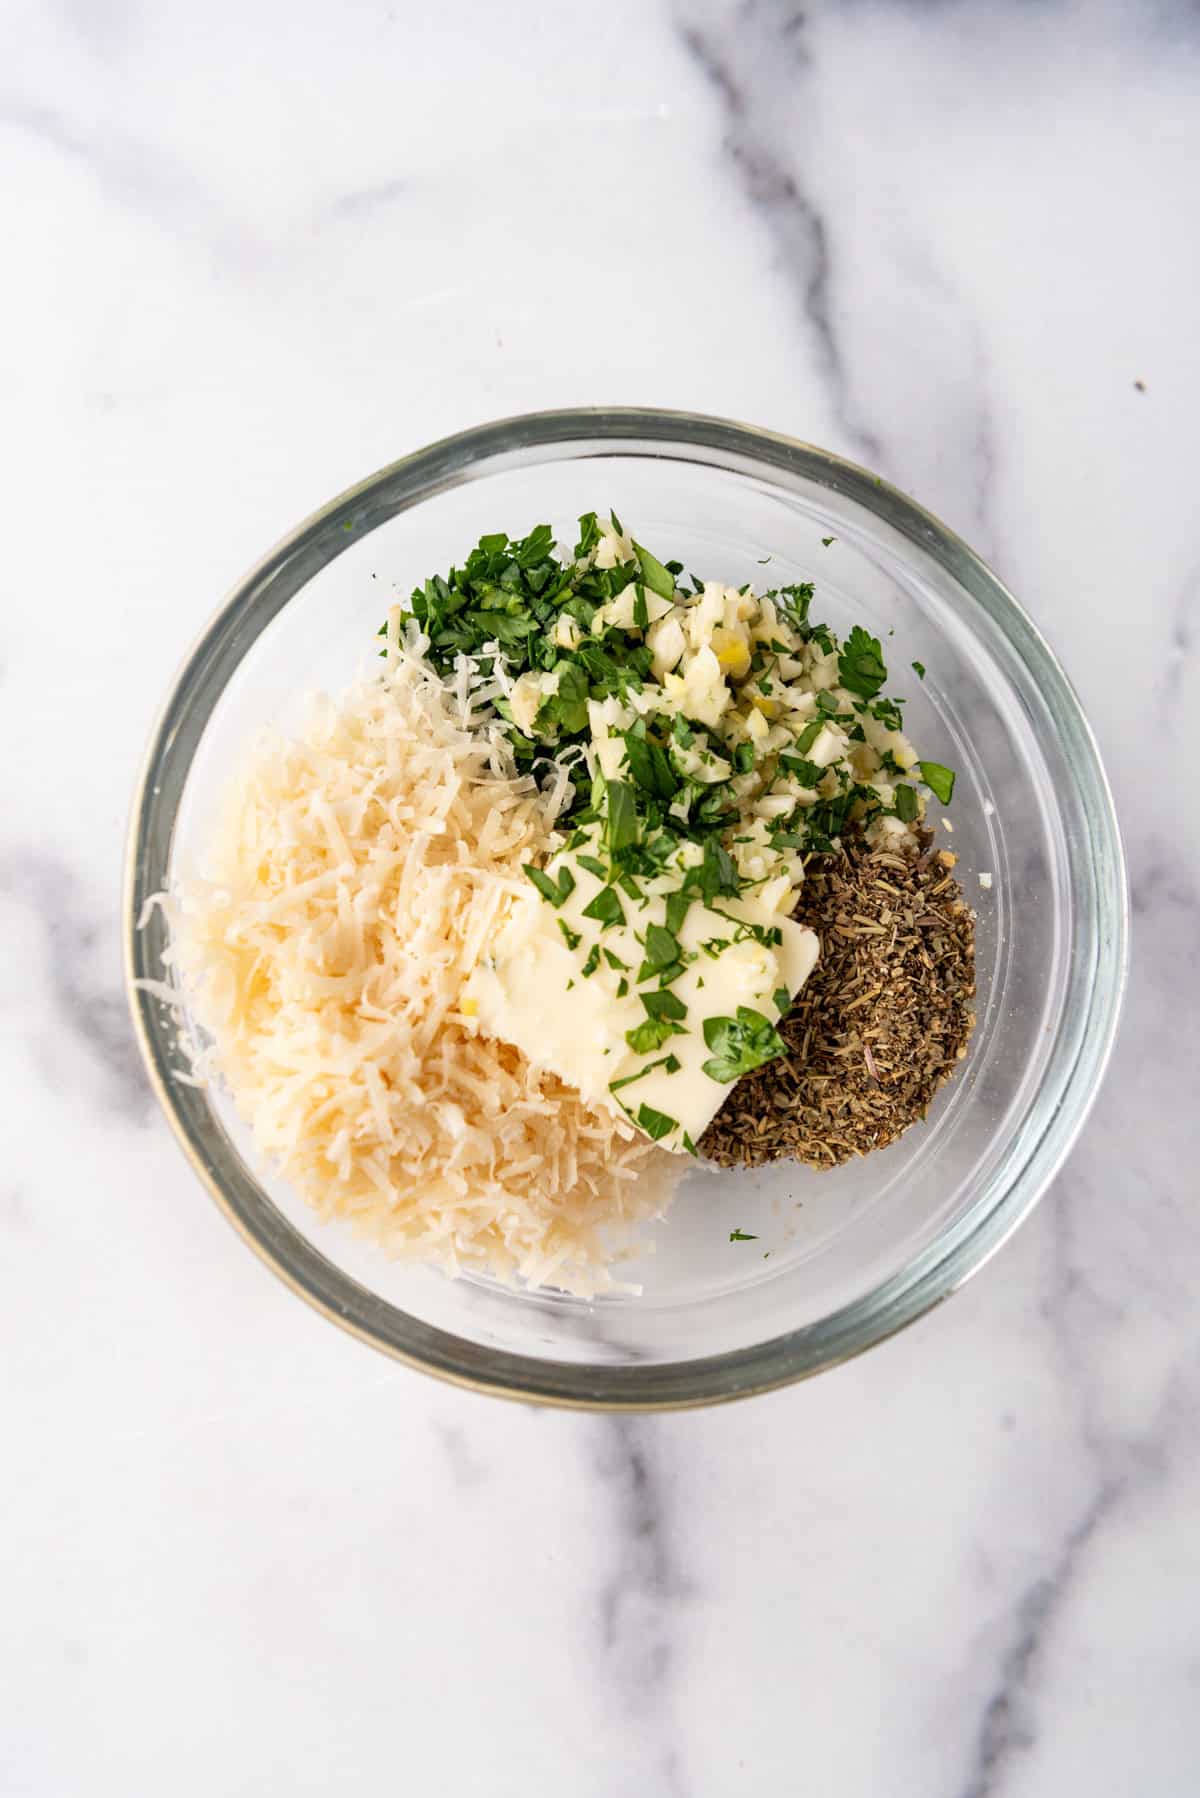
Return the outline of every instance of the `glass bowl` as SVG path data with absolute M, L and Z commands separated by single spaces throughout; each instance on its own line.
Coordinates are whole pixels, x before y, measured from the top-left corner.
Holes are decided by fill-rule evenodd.
M 978 558 L 937 520 L 873 475 L 817 448 L 731 422 L 659 410 L 599 409 L 527 415 L 467 431 L 398 461 L 332 502 L 280 544 L 238 585 L 188 658 L 154 733 L 131 824 L 125 931 L 132 1008 L 150 1079 L 195 1170 L 247 1241 L 296 1292 L 362 1340 L 441 1377 L 526 1400 L 632 1410 L 693 1405 L 769 1389 L 843 1361 L 916 1318 L 973 1274 L 1029 1212 L 1064 1158 L 1092 1103 L 1114 1038 L 1127 962 L 1127 884 L 1112 801 L 1090 729 L 1061 667 L 1026 615 Z M 959 875 L 978 912 L 978 1023 L 969 1058 L 921 1124 L 890 1148 L 828 1173 L 783 1163 L 757 1173 L 690 1170 L 665 1221 L 648 1228 L 646 1254 L 621 1274 L 643 1290 L 585 1300 L 398 1264 L 339 1224 L 320 1222 L 284 1183 L 262 1169 L 225 1095 L 178 1080 L 183 1061 L 170 1008 L 134 983 L 167 979 L 162 913 L 142 910 L 201 841 L 217 795 L 257 727 L 292 720 L 308 692 L 339 689 L 365 666 L 388 603 L 495 528 L 520 533 L 544 519 L 568 542 L 579 512 L 612 508 L 659 552 L 723 581 L 817 582 L 816 614 L 841 631 L 863 621 L 882 642 L 892 668 L 887 690 L 908 697 L 907 730 L 923 755 L 959 770 L 952 816 Z

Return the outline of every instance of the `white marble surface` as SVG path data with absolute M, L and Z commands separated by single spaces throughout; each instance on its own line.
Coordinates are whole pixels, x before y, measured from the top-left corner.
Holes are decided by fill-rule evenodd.
M 31 1798 L 369 1793 L 674 1798 L 815 1793 L 843 1798 L 1179 1798 L 1200 1788 L 1197 1046 L 1200 351 L 1200 14 L 1182 1 L 912 4 L 862 0 L 466 4 L 10 0 L 0 19 L 4 537 L 0 646 L 3 1161 L 0 1165 L 0 1443 L 0 1793 Z M 254 1261 L 192 1182 L 136 1067 L 119 984 L 117 908 L 121 841 L 134 770 L 165 682 L 214 601 L 263 547 L 351 479 L 443 432 L 511 411 L 594 400 L 675 405 L 761 421 L 866 459 L 952 522 L 996 562 L 1065 656 L 1102 738 L 1128 835 L 1138 926 L 1134 987 L 1113 1072 L 1071 1164 L 1032 1222 L 966 1291 L 897 1341 L 802 1389 L 721 1411 L 628 1423 L 511 1408 L 442 1388 L 374 1357 L 300 1305 Z

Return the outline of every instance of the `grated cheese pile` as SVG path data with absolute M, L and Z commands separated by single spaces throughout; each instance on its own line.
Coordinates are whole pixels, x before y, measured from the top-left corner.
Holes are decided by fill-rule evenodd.
M 339 702 L 317 701 L 298 740 L 262 739 L 228 797 L 203 878 L 184 880 L 169 900 L 173 962 L 189 1015 L 196 1073 L 223 1080 L 262 1153 L 323 1217 L 344 1218 L 396 1254 L 585 1293 L 610 1285 L 607 1264 L 629 1246 L 633 1225 L 665 1209 L 677 1163 L 622 1119 L 592 1109 L 551 1074 L 537 1074 L 516 1048 L 484 1037 L 460 1007 L 461 991 L 511 896 L 525 884 L 520 864 L 557 846 L 553 818 L 570 797 L 562 782 L 548 795 L 514 771 L 502 733 L 478 717 L 490 696 L 473 681 L 448 688 L 422 659 L 423 639 L 400 643 L 401 622 L 393 617 L 386 672 L 352 687 Z

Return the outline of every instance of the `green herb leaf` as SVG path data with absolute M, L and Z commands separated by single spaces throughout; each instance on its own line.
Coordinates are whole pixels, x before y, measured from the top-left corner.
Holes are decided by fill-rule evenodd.
M 636 1072 L 609 1083 L 609 1090 L 614 1093 L 644 1078 L 658 1067 L 664 1067 L 668 1073 L 677 1072 L 681 1064 L 672 1053 L 657 1060 L 648 1063 Z
M 735 939 L 731 937 L 713 937 L 703 941 L 700 946 L 703 952 L 715 960 Z
M 645 940 L 646 961 L 652 972 L 658 972 L 680 959 L 680 945 L 672 931 L 663 925 L 652 923 L 647 928 Z
M 634 789 L 625 782 L 610 780 L 605 783 L 605 836 L 610 853 L 615 855 L 638 840 L 638 818 Z
M 557 882 L 547 873 L 531 864 L 523 864 L 523 870 L 545 899 L 557 908 L 562 905 L 574 889 L 576 883 L 570 869 L 564 866 L 559 871 Z
M 596 513 L 592 511 L 580 516 L 578 521 L 580 531 L 579 538 L 575 546 L 574 555 L 577 561 L 582 560 L 597 544 L 601 535 Z
M 599 945 L 593 944 L 583 965 L 581 971 L 583 977 L 588 978 L 594 973 L 600 962 L 600 952 Z
M 680 889 L 671 893 L 666 900 L 665 914 L 667 930 L 677 935 L 682 926 L 692 900 L 692 894 L 685 889 Z
M 751 1008 L 739 1006 L 736 1017 L 711 1017 L 705 1020 L 703 1030 L 706 1047 L 713 1051 L 713 1056 L 702 1064 L 703 1071 L 716 1081 L 727 1083 L 786 1052 L 786 1043 L 766 1017 Z
M 685 885 L 698 889 L 706 905 L 711 906 L 718 896 L 737 896 L 741 885 L 734 863 L 728 852 L 715 836 L 709 836 L 704 841 L 703 859 L 699 866 L 688 870 Z
M 911 664 L 912 668 L 923 681 L 926 676 L 926 669 L 923 663 L 915 659 Z
M 668 987 L 639 995 L 649 1017 L 658 1020 L 668 1019 L 675 1021 L 681 1020 L 687 1015 L 686 1006 Z
M 729 1242 L 755 1241 L 759 1239 L 758 1235 L 751 1233 L 747 1233 L 738 1228 L 729 1233 Z
M 616 891 L 609 885 L 600 890 L 583 910 L 582 916 L 599 922 L 604 929 L 625 922 L 625 915 Z
M 623 736 L 627 764 L 635 782 L 642 790 L 656 797 L 670 801 L 678 790 L 679 784 L 664 749 L 651 738 L 637 735 L 630 731 Z
M 653 1141 L 659 1141 L 679 1127 L 677 1120 L 643 1103 L 641 1103 L 637 1113 L 637 1123 Z
M 629 1047 L 637 1054 L 653 1053 L 674 1035 L 681 1033 L 678 1025 L 666 1019 L 647 1018 L 639 1025 L 625 1033 L 625 1039 Z
M 815 763 L 802 757 L 785 753 L 780 756 L 781 765 L 790 772 L 796 775 L 802 786 L 809 789 L 815 789 L 824 777 L 826 769 Z
M 807 632 L 809 608 L 814 594 L 813 583 L 802 583 L 783 587 L 767 595 L 778 602 L 790 624 L 802 633 Z
M 739 774 L 744 774 L 752 771 L 755 763 L 755 756 L 753 746 L 748 743 L 738 744 L 733 753 L 733 764 L 735 771 Z
M 910 823 L 916 820 L 919 810 L 918 797 L 914 788 L 906 783 L 896 787 L 894 797 L 896 815 L 903 822 Z
M 838 540 L 833 536 L 830 536 L 821 538 L 822 546 L 828 547 Z
M 918 764 L 921 778 L 943 805 L 948 805 L 952 798 L 956 777 L 955 772 L 936 762 L 922 761 Z
M 803 729 L 796 741 L 796 750 L 801 755 L 805 755 L 815 742 L 823 727 L 823 721 L 818 718 L 810 721 Z
M 576 734 L 587 729 L 588 721 L 587 702 L 589 691 L 588 681 L 583 669 L 575 663 L 563 662 L 559 664 L 559 678 L 557 691 L 547 697 L 539 709 L 535 721 L 535 729 L 541 734 L 551 734 L 556 727 L 566 734 Z
M 513 544 L 514 559 L 520 569 L 527 570 L 547 560 L 550 556 L 554 546 L 553 533 L 549 524 L 538 524 L 526 538 Z
M 578 947 L 582 939 L 580 934 L 569 927 L 562 918 L 556 921 L 569 949 L 573 951 Z
M 869 699 L 879 692 L 888 674 L 882 656 L 882 645 L 861 627 L 857 626 L 852 629 L 839 655 L 839 676 L 842 686 L 848 691 Z
M 598 858 L 586 853 L 580 853 L 575 857 L 580 865 L 601 879 L 607 878 L 607 870 L 602 862 Z
M 633 628 L 644 633 L 649 626 L 649 617 L 644 587 L 639 583 L 636 588 L 633 610 Z
M 772 995 L 776 1009 L 782 1016 L 787 1014 L 791 1007 L 792 1001 L 790 993 L 786 986 L 779 986 Z
M 642 546 L 635 541 L 634 548 L 637 555 L 642 578 L 646 586 L 661 597 L 673 600 L 675 589 L 674 579 L 667 568 Z

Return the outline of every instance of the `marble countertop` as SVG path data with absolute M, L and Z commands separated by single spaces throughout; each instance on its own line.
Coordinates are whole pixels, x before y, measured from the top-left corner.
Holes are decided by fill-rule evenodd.
M 410 1790 L 428 1797 L 713 1798 L 807 1792 L 839 1798 L 1184 1798 L 1200 1779 L 1200 1392 L 1197 1164 L 1200 614 L 1199 14 L 1169 0 L 926 4 L 873 0 L 380 4 L 137 5 L 137 0 L 28 0 L 0 22 L 5 272 L 0 296 L 5 522 L 0 646 L 3 1160 L 0 1169 L 0 1429 L 6 1472 L 0 1552 L 0 1790 L 9 1798 L 229 1798 Z M 596 402 L 670 405 L 750 419 L 863 459 L 951 522 L 995 564 L 1062 652 L 1098 731 L 1128 838 L 1136 917 L 1135 976 L 1114 1067 L 1076 1153 L 1032 1221 L 964 1292 L 894 1342 L 807 1386 L 719 1411 L 635 1421 L 538 1412 L 459 1393 L 378 1359 L 302 1306 L 252 1258 L 194 1184 L 140 1075 L 120 989 L 118 899 L 125 811 L 152 716 L 183 650 L 231 581 L 294 522 L 357 477 L 444 432 L 521 409 Z

